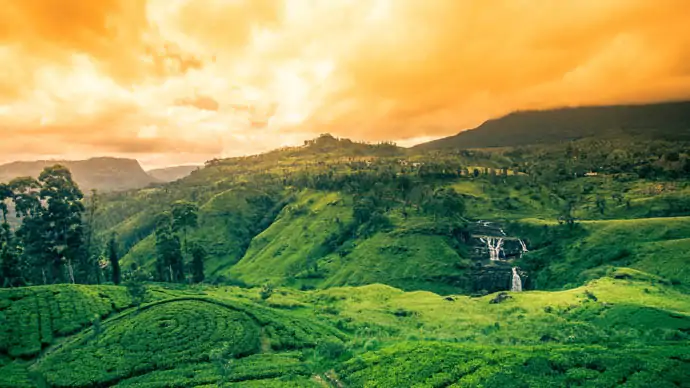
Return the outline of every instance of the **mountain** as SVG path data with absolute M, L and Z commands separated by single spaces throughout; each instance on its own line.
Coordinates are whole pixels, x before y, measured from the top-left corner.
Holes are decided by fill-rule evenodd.
M 100 157 L 76 161 L 56 160 L 21 161 L 0 165 L 0 182 L 6 182 L 19 176 L 28 176 L 37 177 L 45 167 L 57 164 L 62 164 L 71 170 L 74 178 L 84 193 L 94 189 L 102 192 L 119 191 L 144 187 L 159 180 L 148 175 L 139 164 L 137 160 L 133 159 L 106 157 Z
M 198 165 L 180 165 L 182 166 L 177 166 L 155 169 L 150 170 L 146 171 L 150 176 L 157 180 L 164 182 L 171 182 L 186 177 L 194 171 L 202 167 Z
M 682 101 L 640 105 L 625 105 L 580 107 L 535 111 L 518 111 L 497 119 L 492 119 L 473 129 L 462 131 L 456 135 L 417 145 L 413 149 L 420 151 L 443 149 L 458 149 L 520 146 L 525 145 L 558 143 L 591 137 L 610 138 L 630 137 L 667 140 L 690 140 L 690 101 Z

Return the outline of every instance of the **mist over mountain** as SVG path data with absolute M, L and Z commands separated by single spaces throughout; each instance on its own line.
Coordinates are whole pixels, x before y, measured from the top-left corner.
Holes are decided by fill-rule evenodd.
M 0 165 L 0 182 L 7 182 L 17 177 L 24 176 L 37 177 L 45 167 L 60 164 L 69 168 L 76 182 L 85 193 L 93 189 L 103 192 L 118 191 L 144 187 L 159 180 L 151 176 L 144 171 L 137 160 L 133 159 L 109 157 L 97 157 L 84 160 L 74 161 L 60 160 L 19 161 Z
M 690 140 L 690 101 L 651 104 L 635 105 L 592 106 L 530 111 L 518 111 L 499 118 L 489 120 L 476 128 L 460 132 L 456 135 L 421 144 L 413 147 L 418 150 L 431 150 L 435 149 L 505 147 L 538 144 L 551 144 L 592 137 L 603 138 L 632 138 L 671 140 Z

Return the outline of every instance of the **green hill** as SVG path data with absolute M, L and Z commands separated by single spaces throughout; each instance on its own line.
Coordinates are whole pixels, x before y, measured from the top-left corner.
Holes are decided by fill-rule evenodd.
M 604 160 L 611 144 L 570 143 L 567 147 L 525 149 L 519 154 L 513 150 L 444 152 L 431 155 L 410 154 L 390 144 L 370 145 L 341 140 L 325 135 L 301 147 L 289 148 L 255 156 L 211 161 L 184 179 L 159 187 L 105 195 L 98 216 L 103 236 L 115 232 L 125 253 L 122 264 L 127 271 L 135 264 L 154 275 L 156 256 L 155 218 L 178 200 L 194 201 L 199 207 L 198 225 L 188 231 L 187 239 L 204 247 L 208 254 L 205 267 L 208 282 L 286 285 L 302 289 L 382 283 L 408 290 L 426 290 L 444 294 L 490 292 L 505 289 L 511 280 L 510 265 L 519 264 L 527 273 L 527 288 L 552 288 L 576 286 L 605 272 L 612 265 L 633 267 L 690 285 L 690 278 L 676 268 L 682 263 L 683 240 L 668 233 L 649 243 L 635 240 L 627 225 L 664 225 L 669 219 L 658 216 L 690 216 L 687 181 L 675 179 L 687 157 L 681 150 L 677 162 L 654 166 L 660 177 L 640 178 L 637 167 L 622 159 L 599 161 L 599 149 Z M 512 254 L 507 261 L 489 262 L 485 245 L 472 236 L 477 220 L 489 221 L 510 234 Z M 435 214 L 433 199 L 434 191 L 449 189 L 462 196 L 465 210 L 461 217 L 448 217 L 445 210 Z M 559 171 L 576 168 L 573 163 L 586 163 L 585 157 L 573 157 L 562 166 L 558 163 L 569 150 L 587 149 L 589 163 L 605 165 L 597 177 Z M 597 239 L 599 226 L 616 225 L 619 219 L 636 219 L 622 225 L 616 246 L 606 253 L 603 242 L 615 237 L 607 236 Z M 569 202 L 578 228 L 557 224 Z M 364 204 L 371 220 L 356 220 L 355 215 Z M 527 243 L 529 250 L 520 260 L 518 238 Z M 652 257 L 664 253 L 665 259 L 652 266 Z M 674 228 L 685 228 L 688 219 L 681 217 Z M 661 152 L 659 161 L 664 161 L 669 150 L 649 151 L 638 152 Z M 630 149 L 642 147 L 630 142 Z
M 390 144 L 363 144 L 324 135 L 303 145 L 248 157 L 213 160 L 186 177 L 170 183 L 102 195 L 96 215 L 94 242 L 114 237 L 126 287 L 107 285 L 43 285 L 0 290 L 0 387 L 468 387 L 690 387 L 690 276 L 687 252 L 690 247 L 690 143 L 597 138 L 554 144 L 475 150 L 408 151 Z M 164 282 L 171 238 L 178 238 L 183 274 L 176 282 Z M 186 229 L 172 227 L 170 217 L 179 204 L 196 209 L 197 220 Z M 193 254 L 186 250 L 203 247 L 205 280 L 192 285 Z M 523 291 L 513 292 L 514 270 Z M 105 275 L 111 266 L 102 261 Z
M 414 149 L 424 151 L 439 149 L 460 149 L 498 147 L 512 147 L 539 144 L 561 143 L 584 138 L 620 138 L 637 137 L 645 139 L 690 140 L 690 101 L 639 105 L 627 105 L 576 107 L 537 111 L 518 111 L 500 118 L 489 120 L 476 128 L 463 131 L 455 135 L 415 146 Z

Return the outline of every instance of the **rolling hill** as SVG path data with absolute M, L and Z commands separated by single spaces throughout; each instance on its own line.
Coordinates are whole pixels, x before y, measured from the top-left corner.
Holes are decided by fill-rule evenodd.
M 28 176 L 37 177 L 45 167 L 57 164 L 61 164 L 69 168 L 81 189 L 86 193 L 93 189 L 103 192 L 117 191 L 141 188 L 158 181 L 149 175 L 142 169 L 137 160 L 131 159 L 107 157 L 100 157 L 80 161 L 50 160 L 16 162 L 0 165 L 0 182 L 6 182 L 20 176 Z
M 155 179 L 162 182 L 171 182 L 186 177 L 194 171 L 202 167 L 197 165 L 183 165 L 179 166 L 176 166 L 156 169 L 148 170 L 145 172 Z
M 446 149 L 462 149 L 496 147 L 510 147 L 530 145 L 560 143 L 580 139 L 594 137 L 601 139 L 611 138 L 630 137 L 645 139 L 678 140 L 690 140 L 690 101 L 651 104 L 579 107 L 537 111 L 518 111 L 496 119 L 489 120 L 476 128 L 463 131 L 456 135 L 417 145 L 413 149 L 419 151 Z

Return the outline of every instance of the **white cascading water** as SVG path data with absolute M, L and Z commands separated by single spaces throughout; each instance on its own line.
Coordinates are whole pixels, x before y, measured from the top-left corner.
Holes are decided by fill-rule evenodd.
M 521 279 L 518 273 L 517 272 L 517 268 L 513 266 L 512 271 L 512 282 L 511 291 L 516 292 L 521 292 L 522 290 L 522 284 Z
M 502 248 L 503 244 L 503 238 L 499 238 L 487 236 L 479 239 L 486 244 L 489 251 L 491 261 L 498 261 L 500 256 L 500 252 Z
M 520 239 L 518 240 L 521 246 L 520 258 L 526 252 L 528 252 L 526 245 L 523 240 Z

